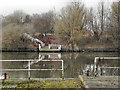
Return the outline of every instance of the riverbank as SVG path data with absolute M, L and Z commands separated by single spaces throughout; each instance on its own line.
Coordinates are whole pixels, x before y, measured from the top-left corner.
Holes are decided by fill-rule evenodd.
M 40 51 L 35 49 L 16 49 L 12 50 L 8 49 L 4 49 L 0 50 L 0 52 L 119 52 L 120 50 L 119 48 L 82 48 L 78 50 L 69 50 L 63 49 L 59 51 L 49 50 L 44 50 Z
M 81 88 L 82 87 L 83 88 L 84 87 L 82 81 L 79 79 L 64 80 L 58 80 L 60 79 L 56 80 L 58 79 L 54 80 L 38 80 L 40 79 L 36 80 L 32 80 L 28 81 L 29 80 L 15 79 L 9 79 L 5 80 L 3 83 L 2 81 L 2 86 L 0 88 L 4 89 L 13 88 L 18 88 L 22 89 L 27 88 Z

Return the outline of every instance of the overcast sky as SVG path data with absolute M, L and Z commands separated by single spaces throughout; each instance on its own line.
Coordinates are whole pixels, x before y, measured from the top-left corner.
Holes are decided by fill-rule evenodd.
M 77 0 L 1 0 L 0 3 L 0 15 L 7 15 L 12 13 L 16 10 L 21 10 L 29 14 L 38 13 L 46 12 L 50 10 L 54 10 L 55 9 L 56 11 L 60 11 L 61 8 L 66 6 L 70 1 L 79 1 Z M 96 7 L 99 0 L 80 0 L 83 1 L 85 4 L 85 6 L 89 7 L 87 8 L 92 7 Z M 114 0 L 106 0 L 110 2 L 112 1 L 116 1 Z

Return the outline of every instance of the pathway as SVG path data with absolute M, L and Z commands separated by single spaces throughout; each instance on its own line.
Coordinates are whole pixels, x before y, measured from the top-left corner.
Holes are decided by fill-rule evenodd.
M 84 86 L 87 88 L 120 88 L 120 83 L 119 85 L 120 81 L 119 83 L 118 81 L 120 77 L 116 76 L 97 76 L 99 77 L 87 76 L 79 75 L 79 77 L 83 82 Z

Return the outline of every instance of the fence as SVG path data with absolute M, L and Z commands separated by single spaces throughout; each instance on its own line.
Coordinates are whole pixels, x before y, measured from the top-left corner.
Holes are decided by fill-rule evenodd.
M 101 64 L 101 60 L 120 60 L 120 57 L 95 57 L 94 62 L 94 75 L 96 76 L 97 73 L 96 72 L 98 71 L 98 67 L 99 67 L 101 72 L 101 76 L 103 73 L 102 74 L 103 70 L 104 69 L 120 69 L 120 67 L 105 67 L 102 65 Z M 99 66 L 100 64 L 100 67 Z
M 5 62 L 14 61 L 20 61 L 18 62 L 23 61 L 27 61 L 28 63 L 28 69 L 0 69 L 3 71 L 28 71 L 28 78 L 30 81 L 30 71 L 62 71 L 62 75 L 61 78 L 64 79 L 64 69 L 63 60 L 39 60 L 36 59 L 32 60 L 0 60 L 0 61 L 4 62 L 7 61 Z M 30 65 L 31 61 L 45 62 L 61 62 L 62 64 L 62 68 L 60 69 L 31 69 L 30 67 L 31 63 Z

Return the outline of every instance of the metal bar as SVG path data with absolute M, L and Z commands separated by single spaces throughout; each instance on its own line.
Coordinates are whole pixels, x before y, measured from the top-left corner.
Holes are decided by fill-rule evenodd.
M 30 60 L 28 63 L 28 80 L 30 80 Z
M 33 60 L 0 60 L 1 61 L 38 61 L 40 59 L 35 59 Z M 51 61 L 50 62 L 62 61 L 64 60 L 40 60 L 40 62 L 49 61 L 47 62 Z
M 120 57 L 95 57 L 95 59 L 111 59 L 109 60 L 116 59 L 120 59 Z
M 62 69 L 0 69 L 0 70 L 5 71 L 62 71 Z
M 106 68 L 111 69 L 113 68 L 114 69 L 119 69 L 120 67 L 99 67 L 101 68 L 105 68 L 108 69 Z
M 101 60 L 119 60 L 120 58 L 120 57 L 95 57 L 94 62 L 94 75 L 96 76 L 97 73 L 96 73 L 98 70 L 99 63 L 101 66 L 100 61 Z M 111 68 L 115 69 L 119 69 L 120 67 L 106 67 L 100 66 L 101 74 L 101 76 L 104 68 L 109 69 L 113 69 Z
M 62 78 L 64 81 L 64 70 L 63 59 L 62 62 Z
M 33 60 L 0 60 L 1 61 L 28 61 L 28 69 L 0 69 L 0 70 L 5 71 L 28 71 L 28 80 L 30 80 L 30 71 L 62 71 L 62 79 L 64 79 L 64 71 L 63 64 L 63 60 L 43 60 L 35 59 Z M 50 62 L 59 62 L 57 61 L 62 62 L 62 69 L 30 69 L 30 61 L 34 61 L 47 62 L 45 61 Z

